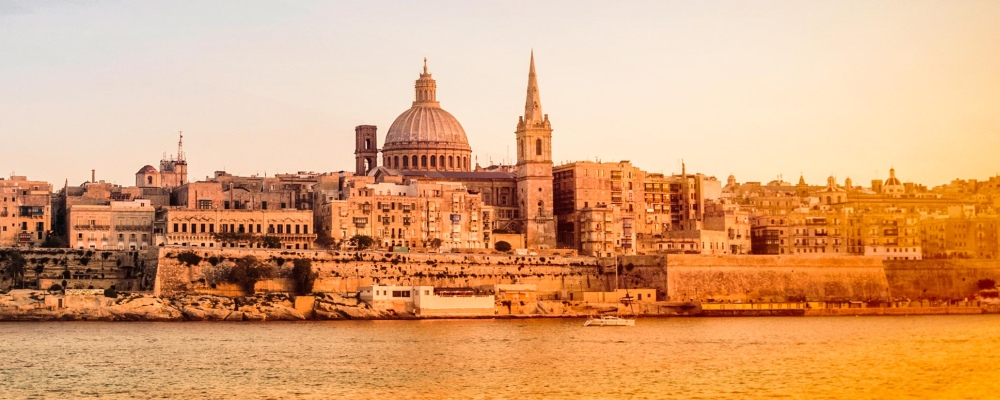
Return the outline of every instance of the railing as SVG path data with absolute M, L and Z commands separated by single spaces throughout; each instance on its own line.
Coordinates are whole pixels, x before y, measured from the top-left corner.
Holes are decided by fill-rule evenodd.
M 79 230 L 109 230 L 111 226 L 103 225 L 76 225 L 75 224 L 74 229 Z

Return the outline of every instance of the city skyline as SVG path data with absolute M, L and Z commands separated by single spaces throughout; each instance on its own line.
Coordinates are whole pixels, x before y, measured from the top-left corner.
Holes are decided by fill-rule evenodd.
M 462 123 L 479 164 L 514 162 L 514 129 L 523 104 L 525 65 L 530 49 L 535 49 L 545 112 L 553 116 L 553 162 L 627 160 L 651 172 L 680 173 L 679 159 L 686 159 L 689 170 L 723 179 L 732 172 L 739 181 L 798 180 L 800 172 L 811 185 L 823 185 L 829 175 L 861 185 L 886 177 L 893 166 L 901 179 L 933 187 L 957 179 L 984 179 L 997 173 L 990 156 L 1000 149 L 1000 56 L 993 49 L 1000 47 L 999 6 L 990 2 L 841 5 L 773 2 L 742 5 L 651 3 L 624 10 L 592 2 L 570 11 L 556 4 L 483 4 L 467 7 L 401 5 L 389 12 L 369 4 L 203 5 L 197 14 L 182 5 L 1 2 L 0 51 L 12 55 L 0 63 L 0 85 L 10 89 L 0 104 L 0 120 L 5 121 L 4 171 L 49 181 L 58 188 L 66 178 L 72 186 L 89 179 L 93 168 L 98 178 L 129 186 L 137 169 L 175 151 L 178 131 L 183 131 L 193 181 L 223 169 L 240 175 L 351 170 L 354 125 L 377 124 L 380 143 L 394 117 L 410 105 L 413 82 L 425 56 L 439 86 L 438 100 Z

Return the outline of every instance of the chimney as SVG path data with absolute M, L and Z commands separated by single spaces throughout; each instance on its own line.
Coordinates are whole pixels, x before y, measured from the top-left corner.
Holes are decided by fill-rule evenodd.
M 96 181 L 96 170 L 94 169 L 91 170 L 92 174 L 91 183 L 95 183 Z

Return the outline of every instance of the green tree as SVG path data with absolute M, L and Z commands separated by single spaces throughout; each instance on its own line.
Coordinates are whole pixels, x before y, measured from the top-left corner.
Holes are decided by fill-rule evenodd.
M 261 280 L 270 279 L 275 276 L 275 268 L 267 264 L 261 263 L 256 257 L 248 255 L 236 260 L 235 264 L 230 270 L 230 281 L 236 284 L 248 295 L 255 293 L 255 284 Z
M 512 247 L 511 244 L 505 241 L 499 241 L 494 244 L 496 250 L 501 252 L 505 252 L 510 251 Z
M 429 242 L 430 247 L 437 249 L 441 247 L 443 243 L 441 239 L 439 238 L 434 238 Z
M 50 231 L 43 242 L 40 245 L 41 248 L 64 248 L 68 247 L 67 241 L 60 236 L 55 235 Z
M 350 240 L 350 244 L 355 247 L 359 250 L 364 250 L 372 247 L 376 243 L 372 237 L 365 235 L 354 235 Z
M 4 267 L 4 276 L 12 281 L 12 286 L 17 283 L 17 280 L 20 279 L 20 287 L 24 288 L 24 276 L 27 264 L 27 261 L 20 252 L 15 250 L 11 252 L 7 255 Z
M 300 258 L 293 261 L 293 266 L 291 275 L 295 293 L 298 295 L 305 295 L 312 292 L 317 275 L 312 269 L 312 264 L 310 259 L 304 259 Z
M 329 249 L 334 245 L 335 241 L 328 232 L 321 230 L 318 234 L 315 243 L 317 247 Z
M 187 251 L 179 254 L 177 256 L 178 261 L 189 266 L 196 266 L 202 261 L 202 257 L 198 255 L 192 251 Z
M 261 240 L 263 248 L 278 249 L 282 248 L 282 242 L 278 237 L 274 236 L 263 236 Z

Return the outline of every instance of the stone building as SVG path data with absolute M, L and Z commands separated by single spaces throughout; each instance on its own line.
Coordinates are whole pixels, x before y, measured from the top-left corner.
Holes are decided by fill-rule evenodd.
M 414 179 L 400 183 L 386 182 L 374 183 L 370 180 L 358 179 L 347 179 L 338 199 L 326 202 L 317 209 L 317 228 L 329 235 L 338 245 L 343 246 L 355 235 L 371 236 L 380 247 L 405 247 L 413 249 L 483 249 L 491 247 L 493 209 L 485 205 L 480 194 L 472 192 L 461 183 L 425 181 Z
M 311 249 L 317 236 L 313 228 L 313 212 L 308 210 L 214 209 L 192 209 L 171 207 L 164 211 L 164 222 L 163 243 L 168 246 L 213 247 L 234 247 L 261 248 L 266 247 L 265 237 L 274 237 L 280 241 L 280 249 Z
M 183 135 L 181 132 L 180 135 L 176 157 L 167 158 L 165 154 L 161 161 L 159 170 L 150 165 L 143 166 L 136 174 L 136 187 L 145 188 L 174 188 L 188 183 L 188 176 L 187 164 L 183 150 Z
M 0 247 L 29 246 L 36 246 L 41 244 L 47 237 L 52 228 L 52 185 L 42 181 L 32 181 L 23 176 L 12 176 L 8 179 L 0 179 Z
M 979 216 L 970 216 L 940 217 L 921 221 L 919 225 L 923 258 L 935 259 L 952 258 L 974 258 L 995 259 L 1000 257 L 1000 218 L 996 215 L 983 215 Z
M 154 240 L 153 223 L 156 211 L 149 199 L 133 199 L 124 201 L 111 201 L 107 204 L 92 205 L 84 204 L 72 204 L 67 211 L 67 236 L 69 246 L 73 248 L 107 250 L 139 250 L 155 245 Z
M 436 82 L 429 73 L 425 58 L 423 70 L 415 84 L 415 99 L 410 108 L 399 115 L 389 127 L 383 145 L 379 150 L 375 125 L 361 125 L 355 128 L 355 175 L 369 175 L 375 178 L 375 183 L 388 182 L 400 184 L 413 179 L 424 182 L 455 183 L 463 185 L 468 194 L 480 196 L 484 206 L 492 209 L 489 229 L 504 233 L 513 232 L 524 235 L 528 247 L 534 249 L 555 248 L 556 223 L 553 212 L 551 126 L 547 116 L 542 113 L 533 53 L 530 60 L 525 114 L 521 116 L 515 132 L 518 148 L 518 164 L 513 168 L 472 168 L 471 150 L 465 130 L 455 117 L 442 108 L 437 98 Z M 373 160 L 380 160 L 382 165 L 374 165 Z

